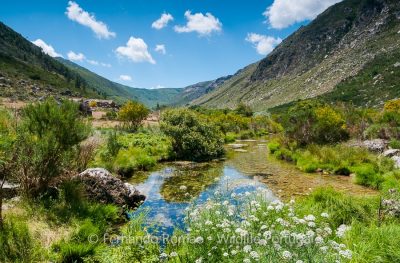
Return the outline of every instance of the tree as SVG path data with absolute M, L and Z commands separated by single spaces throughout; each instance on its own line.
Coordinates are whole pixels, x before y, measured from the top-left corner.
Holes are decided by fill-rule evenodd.
M 243 116 L 248 117 L 249 117 L 253 116 L 253 112 L 250 106 L 247 105 L 243 103 L 239 103 L 239 104 L 235 110 L 236 113 Z
M 129 101 L 124 105 L 121 108 L 118 113 L 118 119 L 124 122 L 126 127 L 130 130 L 132 131 L 136 131 L 141 124 L 143 120 L 147 117 L 150 112 L 149 109 L 142 104 L 138 102 L 133 101 Z
M 17 135 L 15 146 L 17 151 L 15 175 L 18 179 L 24 193 L 29 196 L 36 196 L 46 191 L 50 182 L 70 167 L 73 160 L 77 156 L 79 143 L 85 139 L 89 133 L 89 126 L 82 119 L 79 112 L 77 104 L 70 101 L 57 102 L 52 98 L 41 103 L 29 105 L 23 109 L 21 123 L 17 131 Z
M 223 148 L 224 141 L 223 136 L 219 129 L 198 114 L 188 109 L 172 109 L 164 112 L 161 117 L 161 130 L 168 136 L 172 138 L 174 151 L 178 159 L 196 161 L 207 161 L 222 156 L 224 153 L 224 146 Z

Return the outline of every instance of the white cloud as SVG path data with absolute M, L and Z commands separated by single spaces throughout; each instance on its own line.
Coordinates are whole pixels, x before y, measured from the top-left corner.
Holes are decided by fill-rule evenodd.
M 170 21 L 174 21 L 172 20 L 174 19 L 172 15 L 168 13 L 163 13 L 160 18 L 152 23 L 152 28 L 159 30 L 167 26 Z
M 148 88 L 150 89 L 163 89 L 167 87 L 164 86 L 159 84 L 158 85 Z
M 62 57 L 62 55 L 56 52 L 54 48 L 50 45 L 46 44 L 42 39 L 38 39 L 34 41 L 32 41 L 32 43 L 41 48 L 44 53 L 52 57 Z
M 84 54 L 80 53 L 76 53 L 72 51 L 69 51 L 67 55 L 68 59 L 72 61 L 79 61 L 81 62 L 86 59 Z
M 72 61 L 77 61 L 81 62 L 85 61 L 90 64 L 96 66 L 101 66 L 110 68 L 111 66 L 111 64 L 101 62 L 94 60 L 89 59 L 82 53 L 76 53 L 72 51 L 69 51 L 67 55 L 68 59 Z
M 97 37 L 101 39 L 102 38 L 108 39 L 111 37 L 115 37 L 116 33 L 109 31 L 108 26 L 104 23 L 100 21 L 97 21 L 94 15 L 89 13 L 81 8 L 76 2 L 70 1 L 69 0 L 66 14 L 69 19 L 87 27 L 88 27 L 95 33 Z
M 222 29 L 222 24 L 219 20 L 219 19 L 215 17 L 210 13 L 206 13 L 206 16 L 201 13 L 196 13 L 192 15 L 190 10 L 189 12 L 189 10 L 185 12 L 185 16 L 187 20 L 187 22 L 185 26 L 175 26 L 174 28 L 176 32 L 180 33 L 197 32 L 200 36 L 204 36 L 209 35 L 213 32 L 220 32 Z
M 125 81 L 132 81 L 132 77 L 128 75 L 120 75 L 119 78 L 120 80 Z
M 160 53 L 164 55 L 166 54 L 166 48 L 164 44 L 160 44 L 156 45 L 156 46 L 154 50 L 155 50 L 155 51 Z
M 334 4 L 343 1 L 341 0 L 301 0 L 303 1 L 295 0 L 274 0 L 273 4 L 269 7 L 267 9 L 263 14 L 267 19 L 272 28 L 278 29 L 282 29 L 294 24 L 300 22 L 313 19 L 319 14 L 325 10 L 330 6 Z
M 272 51 L 275 47 L 277 45 L 282 42 L 282 38 L 276 38 L 269 36 L 262 35 L 254 33 L 249 33 L 246 38 L 246 42 L 247 41 L 253 44 L 259 54 L 264 55 L 266 55 Z
M 151 55 L 148 51 L 148 47 L 146 43 L 145 43 L 143 39 L 139 38 L 130 37 L 126 45 L 127 46 L 121 46 L 116 49 L 116 53 L 121 56 L 126 57 L 134 62 L 148 62 L 152 64 L 156 64 L 155 60 L 153 59 Z

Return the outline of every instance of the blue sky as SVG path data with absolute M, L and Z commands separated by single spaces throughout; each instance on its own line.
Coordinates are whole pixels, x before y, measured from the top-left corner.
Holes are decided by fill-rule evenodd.
M 115 0 L 77 0 L 73 2 L 57 0 L 33 1 L 2 0 L 2 7 L 0 11 L 0 20 L 30 40 L 43 47 L 54 56 L 60 55 L 77 63 L 102 76 L 129 86 L 146 88 L 165 87 L 180 87 L 234 73 L 241 68 L 262 58 L 283 39 L 328 7 L 341 0 L 249 0 L 245 1 L 231 0 L 134 0 L 119 1 Z M 152 25 L 164 12 L 164 18 L 170 18 L 167 24 L 160 22 Z M 55 50 L 48 50 L 50 45 Z

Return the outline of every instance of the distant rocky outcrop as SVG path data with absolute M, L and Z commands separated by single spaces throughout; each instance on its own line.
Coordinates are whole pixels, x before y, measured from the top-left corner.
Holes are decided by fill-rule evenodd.
M 123 207 L 130 208 L 134 208 L 138 206 L 141 202 L 145 200 L 145 196 L 140 193 L 134 186 L 128 183 L 124 183 L 123 181 L 113 176 L 110 172 L 105 169 L 101 168 L 92 168 L 86 170 L 73 178 L 82 183 L 86 191 L 88 198 L 95 201 L 108 204 L 114 204 Z

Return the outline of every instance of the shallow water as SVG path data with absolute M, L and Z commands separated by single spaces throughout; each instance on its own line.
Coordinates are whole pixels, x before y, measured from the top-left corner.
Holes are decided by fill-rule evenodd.
M 159 234 L 171 234 L 175 227 L 184 228 L 185 209 L 192 204 L 201 204 L 212 198 L 216 190 L 227 198 L 232 192 L 239 193 L 251 192 L 261 187 L 270 190 L 268 197 L 272 200 L 277 199 L 287 199 L 308 194 L 315 188 L 321 186 L 331 186 L 338 190 L 357 195 L 370 195 L 376 193 L 371 190 L 354 184 L 351 177 L 301 173 L 294 165 L 276 160 L 268 154 L 266 143 L 262 141 L 244 141 L 240 144 L 248 145 L 239 149 L 232 149 L 228 146 L 227 159 L 226 161 L 195 165 L 176 163 L 165 164 L 156 172 L 137 174 L 129 180 L 142 193 L 147 197 L 144 203 L 134 213 L 147 213 L 147 224 Z

